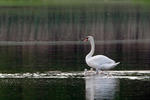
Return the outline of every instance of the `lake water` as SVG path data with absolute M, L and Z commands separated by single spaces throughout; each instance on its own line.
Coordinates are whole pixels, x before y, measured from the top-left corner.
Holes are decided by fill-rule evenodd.
M 65 7 L 61 8 L 49 7 L 1 7 L 0 12 L 0 100 L 73 100 L 149 100 L 150 91 L 150 44 L 150 12 L 149 8 L 143 8 L 143 6 L 137 5 L 132 5 L 128 4 L 107 4 L 100 7 L 96 6 L 97 7 Z M 96 41 L 96 49 L 95 54 L 103 54 L 117 61 L 122 62 L 109 74 L 101 75 L 95 75 L 95 74 L 84 76 L 83 72 L 85 68 L 89 69 L 84 60 L 86 55 L 90 49 L 89 43 L 84 43 L 80 41 L 88 35 L 93 35 Z M 134 71 L 136 72 L 129 72 Z
M 42 44 L 38 42 L 36 45 L 30 45 L 30 43 L 22 45 L 21 46 L 22 43 L 18 45 L 1 45 L 0 48 L 0 72 L 7 72 L 11 73 L 22 72 L 34 72 L 55 71 L 84 71 L 85 68 L 89 69 L 85 62 L 85 57 L 87 53 L 88 53 L 90 49 L 90 45 L 77 43 L 75 44 L 67 44 L 68 42 L 65 44 L 60 44 L 49 43 L 49 46 L 47 42 Z M 102 54 L 107 56 L 117 61 L 121 62 L 121 64 L 114 69 L 112 70 L 149 70 L 150 68 L 150 47 L 149 43 L 145 43 L 143 42 L 139 43 L 135 42 L 136 43 L 107 43 L 105 44 L 97 43 L 96 48 L 95 54 Z
M 26 74 L 26 78 L 22 78 L 20 77 L 25 76 L 25 74 L 17 78 L 16 75 L 13 74 L 6 78 L 0 79 L 0 99 L 3 100 L 33 100 L 47 100 L 51 99 L 56 100 L 134 100 L 148 100 L 149 96 L 150 83 L 149 76 L 143 77 L 143 75 L 141 76 L 131 75 L 133 76 L 119 76 L 115 75 L 111 76 L 103 75 L 98 75 L 84 76 L 86 77 L 80 76 L 79 78 L 79 72 L 72 72 L 70 73 L 63 73 L 55 75 L 55 77 L 49 77 L 52 75 L 48 74 L 46 75 L 43 73 L 39 74 L 35 73 L 32 76 Z M 150 75 L 150 73 L 146 75 Z M 78 74 L 78 77 L 74 77 L 77 76 Z

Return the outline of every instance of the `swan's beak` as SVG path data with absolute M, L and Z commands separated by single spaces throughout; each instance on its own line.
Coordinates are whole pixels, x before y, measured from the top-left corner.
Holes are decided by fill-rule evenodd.
M 86 39 L 82 40 L 85 42 L 88 41 L 87 37 Z

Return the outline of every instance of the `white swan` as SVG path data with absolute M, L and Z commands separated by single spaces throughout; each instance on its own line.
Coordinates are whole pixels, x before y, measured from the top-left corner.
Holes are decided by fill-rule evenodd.
M 84 41 L 90 41 L 91 46 L 91 50 L 87 55 L 85 59 L 86 62 L 88 66 L 89 66 L 96 69 L 97 73 L 99 69 L 100 70 L 108 70 L 113 68 L 119 64 L 121 62 L 117 62 L 117 63 L 113 60 L 103 55 L 99 55 L 93 56 L 95 50 L 95 46 L 94 39 L 92 36 L 88 36 Z

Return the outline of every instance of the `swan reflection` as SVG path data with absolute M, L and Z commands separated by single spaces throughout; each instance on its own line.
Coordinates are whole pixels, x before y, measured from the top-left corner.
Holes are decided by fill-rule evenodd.
M 86 77 L 85 81 L 86 87 L 86 100 L 113 100 L 115 97 L 116 92 L 119 90 L 119 81 L 118 79 L 110 78 L 105 77 L 107 78 L 105 78 L 98 75 L 93 75 L 95 76 L 90 76 Z

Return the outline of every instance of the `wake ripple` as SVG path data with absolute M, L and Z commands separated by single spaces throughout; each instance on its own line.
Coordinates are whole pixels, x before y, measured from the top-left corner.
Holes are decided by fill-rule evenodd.
M 130 79 L 134 80 L 135 79 L 139 80 L 146 79 L 150 79 L 150 71 L 105 71 L 101 73 L 97 74 L 96 73 L 95 71 L 87 71 L 86 73 L 82 71 L 83 72 L 79 71 L 81 72 L 69 72 L 53 71 L 47 71 L 49 72 L 39 73 L 41 72 L 31 73 L 12 73 L 14 74 L 8 73 L 0 73 L 0 77 L 1 79 L 4 78 L 84 78 L 82 79 L 87 78 L 91 76 L 98 75 L 99 77 L 106 78 L 117 78 L 122 79 L 122 78 L 126 79 Z

